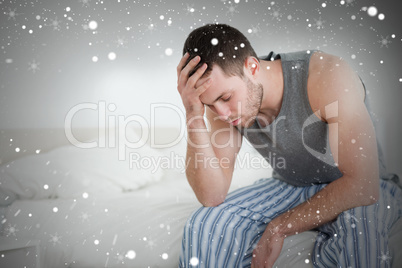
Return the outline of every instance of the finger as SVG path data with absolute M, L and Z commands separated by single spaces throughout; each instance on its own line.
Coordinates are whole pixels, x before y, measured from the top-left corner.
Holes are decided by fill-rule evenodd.
M 188 77 L 189 79 L 189 74 L 200 61 L 201 60 L 200 56 L 196 56 L 190 60 L 187 64 L 181 71 L 179 75 L 179 83 L 181 82 L 185 82 L 186 84 Z
M 179 78 L 179 75 L 185 64 L 189 56 L 189 54 L 190 53 L 186 52 L 181 59 L 177 67 L 177 75 Z
M 197 82 L 202 76 L 205 72 L 207 68 L 207 64 L 205 63 L 201 65 L 192 76 L 188 79 L 187 84 L 187 86 L 192 87 L 194 87 Z
M 210 78 L 206 81 L 195 90 L 196 94 L 198 97 L 207 90 L 210 86 L 212 82 L 212 79 Z
M 186 85 L 189 78 L 189 72 L 199 63 L 200 59 L 200 57 L 198 56 L 196 56 L 188 62 L 186 66 L 182 69 L 178 70 L 179 74 L 178 75 L 178 79 L 177 83 L 179 91 L 180 93 L 180 89 L 184 88 Z

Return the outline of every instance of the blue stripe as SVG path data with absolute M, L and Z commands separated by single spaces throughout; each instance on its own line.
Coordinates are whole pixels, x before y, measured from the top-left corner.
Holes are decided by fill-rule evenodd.
M 201 243 L 203 240 L 203 238 L 204 228 L 201 227 L 205 224 L 207 216 L 209 216 L 212 211 L 212 208 L 204 208 L 200 210 L 200 212 L 204 210 L 208 211 L 207 212 L 203 217 L 199 224 L 197 222 L 196 224 L 200 227 L 197 229 L 197 233 L 198 239 Z M 194 256 L 190 256 L 190 258 L 192 257 L 196 257 L 200 259 L 200 265 L 201 263 L 201 252 L 202 248 L 204 252 L 204 250 L 202 247 L 202 245 L 196 245 L 198 249 L 197 254 Z M 193 235 L 191 241 L 192 243 L 193 241 Z M 191 244 L 191 248 L 192 247 L 195 245 Z M 193 251 L 192 249 L 191 253 Z
M 199 267 L 249 267 L 252 259 L 253 246 L 257 244 L 267 224 L 270 220 L 303 202 L 304 202 L 326 185 L 315 185 L 307 187 L 294 187 L 283 182 L 271 179 L 264 179 L 250 186 L 235 191 L 228 195 L 227 200 L 218 207 L 210 208 L 201 208 L 193 213 L 187 223 L 183 234 L 182 249 L 179 267 L 192 267 L 189 262 L 192 257 L 199 257 Z M 377 204 L 369 206 L 356 208 L 340 214 L 336 220 L 317 228 L 324 233 L 321 233 L 322 241 L 317 240 L 312 256 L 313 264 L 318 267 L 332 267 L 336 265 L 340 267 L 354 266 L 359 267 L 368 267 L 389 266 L 390 263 L 381 259 L 381 254 L 388 254 L 387 239 L 388 231 L 401 215 L 402 209 L 401 200 L 401 190 L 391 183 L 381 181 L 381 190 L 380 199 Z M 355 224 L 353 229 L 351 224 Z
M 287 192 L 282 192 L 283 196 L 280 198 L 287 201 L 282 202 L 278 202 L 272 207 L 268 208 L 268 207 L 263 210 L 263 213 L 268 213 L 269 208 L 270 209 L 274 209 L 272 210 L 276 212 L 270 216 L 271 220 L 284 213 L 285 212 L 291 207 L 295 206 L 296 204 L 300 203 L 300 195 L 299 191 L 296 191 L 296 189 L 288 189 Z M 293 193 L 295 192 L 293 200 L 291 197 Z M 286 202 L 290 200 L 292 200 L 290 204 Z M 294 206 L 289 206 L 292 205 Z
M 233 246 L 235 243 L 238 236 L 236 235 L 235 237 L 235 232 L 237 235 L 238 230 L 242 230 L 240 229 L 242 222 L 243 224 L 244 218 L 240 218 L 240 219 L 237 223 L 233 228 L 236 231 L 231 232 L 230 242 L 227 249 L 229 253 L 230 252 L 233 252 Z M 224 259 L 223 262 L 223 266 L 221 267 L 229 267 L 228 265 L 228 261 L 232 259 L 235 259 L 231 254 L 227 254 Z M 241 254 L 242 251 L 240 247 L 239 249 L 241 250 L 235 250 L 236 254 Z M 250 222 L 247 227 L 250 226 L 251 226 L 251 222 Z M 225 235 L 227 233 L 226 229 L 225 231 Z M 245 227 L 243 230 L 243 234 L 244 233 L 244 229 L 246 229 Z M 246 241 L 246 239 L 243 239 L 243 241 Z M 236 259 L 241 260 L 240 259 L 240 257 Z M 243 237 L 245 236 L 241 236 L 239 237 Z
M 206 258 L 206 263 L 207 267 L 212 267 L 212 265 L 210 265 L 210 261 L 211 251 L 217 256 L 219 257 L 220 255 L 220 251 L 222 247 L 222 243 L 220 242 L 224 239 L 221 238 L 222 232 L 223 230 L 219 228 L 219 221 L 222 222 L 228 222 L 228 220 L 222 219 L 222 216 L 225 210 L 221 210 L 219 214 L 215 217 L 215 221 L 213 221 L 211 233 L 210 231 L 210 237 L 208 241 L 209 249 Z M 215 246 L 216 243 L 211 240 L 214 240 L 215 238 L 218 239 L 218 244 L 219 245 Z M 217 258 L 215 258 L 215 265 L 218 263 Z M 218 229 L 218 232 L 216 236 L 215 234 L 215 230 Z M 225 215 L 230 215 L 230 218 L 233 218 L 233 215 L 227 214 Z M 224 220 L 226 221 L 221 221 Z
M 332 225 L 330 226 L 331 230 L 330 235 L 328 239 L 326 244 L 325 244 L 328 248 L 328 250 L 324 250 L 325 256 L 326 256 L 332 261 L 330 262 L 336 264 L 337 262 L 335 258 L 332 256 L 335 256 L 339 254 L 336 252 L 333 244 L 331 244 L 331 240 L 335 239 L 333 238 L 336 230 L 334 230 Z
M 251 257 L 248 257 L 252 254 L 253 248 L 255 241 L 259 239 L 258 232 L 253 231 L 255 232 L 252 233 L 248 231 L 251 229 L 253 228 L 251 227 L 255 227 L 252 229 L 259 230 L 258 225 L 256 228 L 256 225 L 251 225 L 251 221 L 247 229 L 244 230 L 243 235 L 246 236 L 247 236 L 247 241 L 249 241 L 248 245 L 244 244 L 246 243 L 246 240 L 241 241 L 241 248 L 244 249 L 242 264 L 243 262 Z
M 210 222 L 211 222 L 212 230 L 211 232 L 207 232 L 211 229 L 202 228 L 202 233 L 201 238 L 201 242 L 208 241 L 209 249 L 211 249 L 211 240 L 213 239 L 213 235 L 212 234 L 215 228 L 216 224 L 215 224 L 222 212 L 221 210 L 217 210 L 209 207 L 209 211 L 211 211 L 211 216 L 207 218 L 204 222 L 204 225 L 208 226 Z M 208 268 L 212 266 L 209 266 L 210 250 L 203 248 L 203 252 L 207 251 L 207 253 L 205 257 L 205 264 Z M 208 221 L 208 218 L 211 220 L 211 221 Z M 208 231 L 206 232 L 203 231 Z
M 226 239 L 225 241 L 227 234 L 227 228 L 229 224 L 230 224 L 233 219 L 235 215 L 233 214 L 228 214 L 231 216 L 227 219 L 226 219 L 223 227 L 218 234 L 218 238 L 220 235 L 220 234 L 224 236 L 219 239 L 219 242 L 217 246 L 217 249 L 216 254 L 218 257 L 218 259 L 220 255 L 221 256 L 220 252 L 222 248 L 224 248 L 226 245 Z M 220 263 L 221 263 L 221 261 L 217 262 Z
M 362 215 L 360 219 L 362 222 L 360 225 L 362 230 L 361 231 L 364 238 L 363 241 L 368 241 L 368 237 L 366 236 L 370 235 L 368 229 L 367 221 L 364 220 L 367 218 L 367 210 L 362 210 Z M 369 256 L 374 253 L 371 252 L 372 248 L 373 247 L 365 247 L 366 251 L 365 249 L 366 256 Z
M 238 200 L 237 202 L 241 201 L 242 202 L 257 198 L 253 194 L 254 191 L 261 190 L 263 187 L 262 183 L 266 183 L 267 184 L 263 186 L 267 188 L 266 192 L 267 191 L 271 191 L 271 190 L 276 188 L 277 181 L 273 179 L 267 179 L 267 181 L 265 181 L 258 183 L 239 189 L 238 189 L 231 193 L 225 201 L 226 202 L 235 203 L 234 200 Z

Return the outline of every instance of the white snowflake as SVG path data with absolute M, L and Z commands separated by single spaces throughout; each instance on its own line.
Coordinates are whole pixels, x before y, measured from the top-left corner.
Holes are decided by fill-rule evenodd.
M 259 36 L 259 32 L 261 32 L 261 27 L 260 29 L 259 25 L 255 26 L 251 25 L 251 29 L 250 27 L 249 32 L 251 35 L 258 36 Z
M 346 222 L 349 223 L 350 223 L 352 219 L 356 222 L 359 222 L 359 220 L 353 215 L 346 211 L 345 213 L 344 211 L 345 216 L 345 218 L 344 216 Z
M 195 11 L 194 7 L 193 6 L 193 5 L 186 4 L 186 14 L 193 14 Z
M 156 28 L 155 24 L 151 22 L 148 24 L 142 24 L 145 25 L 146 29 L 146 31 L 147 31 L 152 33 Z
M 381 35 L 381 40 L 378 41 L 379 44 L 380 42 L 381 48 L 385 46 L 387 49 L 388 47 L 388 46 L 391 42 L 391 40 L 389 40 L 389 36 L 384 37 L 382 36 Z
M 239 13 L 238 9 L 237 11 L 237 7 L 238 6 L 234 5 L 230 2 L 230 4 L 227 8 L 227 10 L 226 15 L 230 14 L 232 17 L 235 13 Z
M 324 25 L 325 21 L 321 19 L 323 18 L 320 17 L 317 19 L 314 18 L 316 28 L 319 29 L 323 29 L 324 27 Z
M 124 260 L 125 258 L 124 254 L 121 254 L 117 253 L 115 257 L 114 257 L 117 263 L 120 264 L 124 264 Z
M 5 229 L 5 236 L 7 236 L 7 237 L 12 235 L 15 236 L 16 234 L 17 231 L 18 233 L 18 228 L 17 230 L 16 225 L 13 225 L 13 227 L 10 223 Z
M 117 45 L 117 47 L 121 47 L 126 48 L 127 46 L 126 47 L 127 41 L 122 37 L 118 37 L 116 41 Z
M 82 3 L 82 6 L 89 6 L 89 4 L 91 0 L 80 0 L 78 1 Z
M 61 21 L 56 17 L 55 19 L 51 19 L 50 18 L 51 22 L 48 26 L 54 27 L 53 28 L 53 30 L 55 30 L 59 31 L 61 26 Z
M 355 2 L 355 0 L 345 0 L 346 4 L 346 6 L 354 6 Z
M 323 242 L 324 238 L 323 239 L 322 235 L 317 235 L 316 240 L 317 243 L 319 244 Z
M 8 20 L 13 19 L 14 21 L 16 20 L 16 16 L 21 15 L 18 13 L 16 13 L 16 9 L 13 9 L 13 10 L 10 8 L 9 7 L 9 11 L 8 13 L 4 13 L 8 15 Z
M 272 13 L 271 11 L 272 19 L 272 20 L 277 19 L 275 20 L 281 21 L 281 18 L 283 14 L 279 12 L 281 11 L 280 10 L 279 8 L 277 9 L 272 8 Z
M 156 240 L 150 239 L 146 241 L 147 245 L 146 243 L 146 247 L 152 250 L 153 248 L 157 246 L 157 243 L 154 241 Z
M 61 241 L 61 236 L 58 235 L 58 233 L 53 234 L 55 235 L 50 235 L 51 239 L 48 241 L 53 243 L 53 246 L 57 245 L 55 244 L 59 244 L 61 243 L 60 239 Z
M 297 62 L 293 67 L 292 65 L 292 70 L 301 70 L 302 66 L 301 63 Z M 319 218 L 318 214 L 317 217 L 318 218 Z M 320 211 L 316 212 L 319 213 L 319 212 Z
M 28 66 L 28 70 L 32 71 L 34 73 L 39 70 L 40 70 L 39 65 L 41 63 L 39 63 L 34 60 L 32 62 L 28 63 L 29 67 Z
M 381 252 L 381 256 L 377 257 L 381 260 L 381 263 L 386 262 L 384 263 L 389 263 L 389 261 L 393 258 L 390 255 L 389 251 L 388 250 L 385 254 L 382 250 Z
M 88 221 L 91 216 L 91 215 L 85 212 L 82 212 L 80 216 L 80 217 L 84 223 L 84 221 Z

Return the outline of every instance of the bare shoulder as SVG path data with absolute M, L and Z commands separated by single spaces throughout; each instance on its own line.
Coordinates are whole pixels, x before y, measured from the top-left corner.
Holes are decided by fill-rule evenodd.
M 341 57 L 319 51 L 311 55 L 309 70 L 308 85 L 308 96 L 311 107 L 315 113 L 319 116 L 321 120 L 325 121 L 325 107 L 332 103 L 342 101 L 340 102 L 350 101 L 364 103 L 364 98 L 365 94 L 363 85 L 358 75 L 348 63 Z
M 317 72 L 321 72 L 325 71 L 328 67 L 332 67 L 332 69 L 345 62 L 341 57 L 320 51 L 316 51 L 311 55 L 310 62 L 309 70 L 312 71 Z

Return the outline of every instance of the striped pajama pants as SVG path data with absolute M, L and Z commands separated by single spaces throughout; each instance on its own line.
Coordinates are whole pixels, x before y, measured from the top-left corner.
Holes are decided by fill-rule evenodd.
M 316 185 L 305 187 L 296 187 L 275 179 L 269 178 L 259 180 L 252 185 L 239 189 L 229 194 L 224 202 L 216 207 L 202 207 L 192 213 L 185 226 L 180 257 L 179 267 L 233 268 L 251 266 L 252 253 L 267 225 L 271 220 L 290 209 L 307 200 L 327 185 Z M 402 196 L 401 189 L 393 183 L 381 180 L 381 192 L 379 201 L 373 205 L 354 208 L 340 214 L 334 221 L 317 228 L 318 233 L 312 254 L 312 262 L 315 267 L 390 267 L 390 260 L 388 248 L 388 234 L 390 229 L 402 214 Z

